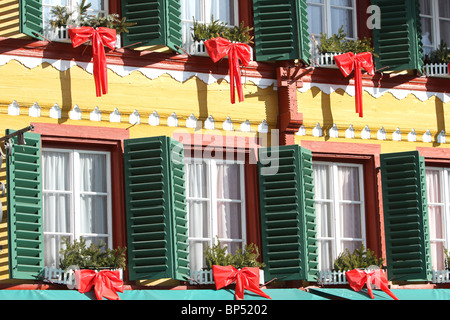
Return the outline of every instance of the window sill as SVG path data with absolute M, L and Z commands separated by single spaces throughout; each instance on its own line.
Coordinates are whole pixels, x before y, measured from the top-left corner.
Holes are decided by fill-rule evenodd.
M 57 28 L 51 28 L 44 30 L 44 35 L 45 39 L 54 42 L 71 43 L 71 42 L 68 30 L 69 30 L 69 27 L 59 27 Z M 116 48 L 120 48 L 121 46 L 121 36 L 117 34 L 116 41 Z
M 191 269 L 190 274 L 189 284 L 194 285 L 214 284 L 215 282 L 214 281 L 213 274 L 212 270 L 192 270 Z M 260 268 L 260 285 L 264 285 L 264 270 Z

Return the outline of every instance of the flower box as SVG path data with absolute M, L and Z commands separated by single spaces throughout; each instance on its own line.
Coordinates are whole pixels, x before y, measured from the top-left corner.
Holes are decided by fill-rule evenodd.
M 326 68 L 337 68 L 337 66 L 334 57 L 341 54 L 342 53 L 315 53 L 311 58 L 311 59 L 315 65 L 316 64 L 321 67 Z
M 66 285 L 70 288 L 78 289 L 75 277 L 75 273 L 73 269 L 65 270 L 60 268 L 50 267 L 44 267 L 44 275 L 43 273 L 44 282 L 48 282 L 54 284 L 59 284 Z M 120 279 L 123 280 L 123 269 L 118 269 L 120 273 Z
M 214 284 L 213 271 L 211 270 L 191 270 L 190 273 L 190 277 L 189 284 L 202 284 L 200 285 L 207 284 Z M 265 283 L 264 280 L 264 270 L 260 268 L 260 285 L 262 285 Z

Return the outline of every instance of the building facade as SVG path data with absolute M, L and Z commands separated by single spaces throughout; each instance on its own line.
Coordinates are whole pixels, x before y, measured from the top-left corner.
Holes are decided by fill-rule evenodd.
M 43 270 L 58 270 L 62 238 L 85 239 L 90 243 L 105 242 L 109 248 L 127 247 L 127 266 L 122 275 L 127 291 L 157 288 L 196 290 L 212 287 L 211 281 L 199 286 L 195 273 L 205 267 L 205 248 L 218 240 L 232 251 L 254 242 L 259 248 L 264 266 L 264 290 L 287 288 L 333 298 L 343 293 L 326 289 L 347 288 L 328 275 L 336 258 L 348 248 L 351 252 L 363 245 L 382 257 L 391 287 L 401 299 L 404 286 L 436 292 L 447 286 L 445 250 L 450 246 L 450 151 L 445 137 L 450 78 L 447 63 L 430 62 L 442 42 L 450 43 L 450 4 L 436 0 L 339 0 L 239 1 L 176 0 L 140 1 L 126 0 L 91 1 L 90 14 L 115 14 L 133 24 L 118 37 L 114 50 L 106 48 L 108 93 L 96 96 L 91 45 L 73 47 L 66 28 L 52 28 L 50 11 L 57 4 L 73 11 L 78 4 L 74 1 L 6 0 L 0 9 L 0 129 L 4 131 L 1 179 L 3 183 L 0 265 L 0 287 L 20 289 L 52 289 L 56 280 Z M 240 69 L 244 100 L 230 102 L 230 76 L 227 58 L 214 63 L 202 47 L 190 37 L 193 21 L 210 22 L 216 18 L 232 26 L 243 25 L 253 27 L 252 60 Z M 355 113 L 356 85 L 353 74 L 345 78 L 331 54 L 318 51 L 317 42 L 321 33 L 337 34 L 341 28 L 349 40 L 369 38 L 373 47 L 374 73 L 362 72 L 362 114 Z

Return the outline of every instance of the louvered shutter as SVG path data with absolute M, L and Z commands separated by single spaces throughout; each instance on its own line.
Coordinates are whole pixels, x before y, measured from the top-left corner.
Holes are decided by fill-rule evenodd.
M 309 63 L 310 53 L 310 45 L 307 15 L 307 6 L 305 0 L 284 0 L 280 1 L 266 0 L 253 0 L 254 18 L 255 49 L 257 61 L 293 60 L 299 59 Z
M 124 162 L 127 228 L 129 274 L 131 280 L 170 278 L 184 281 L 188 276 L 189 271 L 188 260 L 188 236 L 184 178 L 183 149 L 180 143 L 167 137 L 151 137 L 135 139 L 124 140 Z
M 40 135 L 35 133 L 25 132 L 24 137 L 27 144 L 23 145 L 17 145 L 17 136 L 12 139 L 11 148 L 7 156 L 7 205 L 8 227 L 9 255 L 9 271 L 11 279 L 36 279 L 43 270 L 44 266 L 43 249 L 43 217 L 41 163 L 41 142 Z M 6 135 L 14 132 L 11 130 L 7 130 Z
M 135 47 L 148 46 L 166 46 L 174 50 L 178 51 L 181 46 L 181 9 L 180 0 L 122 0 L 122 16 L 126 17 L 128 22 L 134 22 L 136 25 L 128 27 L 129 33 L 123 32 L 123 46 L 135 45 Z
M 424 160 L 417 151 L 409 152 L 381 154 L 381 173 L 386 243 L 387 265 L 389 278 L 393 280 L 431 280 L 431 266 L 430 245 L 426 185 Z
M 20 0 L 20 32 L 30 36 L 36 38 L 43 34 L 43 23 L 42 4 L 42 0 Z
M 376 69 L 384 68 L 383 71 L 393 71 L 417 69 L 422 73 L 423 63 L 423 55 L 421 29 L 420 10 L 420 5 L 418 0 L 372 0 L 372 4 L 380 7 L 381 29 L 373 29 L 373 39 L 375 52 L 379 57 L 375 56 Z
M 260 148 L 259 153 L 259 184 L 261 208 L 262 244 L 262 254 L 265 265 L 265 280 L 276 278 L 282 280 L 314 280 L 318 270 L 317 239 L 316 232 L 312 159 L 312 152 L 297 145 L 268 148 Z M 275 172 L 270 172 L 273 167 L 277 168 Z

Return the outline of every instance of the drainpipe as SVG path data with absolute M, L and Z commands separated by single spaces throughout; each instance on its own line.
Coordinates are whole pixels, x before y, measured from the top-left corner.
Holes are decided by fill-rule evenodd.
M 299 68 L 299 67 L 295 65 L 294 61 L 280 61 L 277 66 L 278 99 L 278 104 L 279 112 L 277 124 L 279 131 L 279 145 L 291 145 L 295 144 L 295 136 L 303 122 L 303 117 L 301 113 L 298 113 L 297 88 L 302 86 L 302 82 L 296 78 Z

